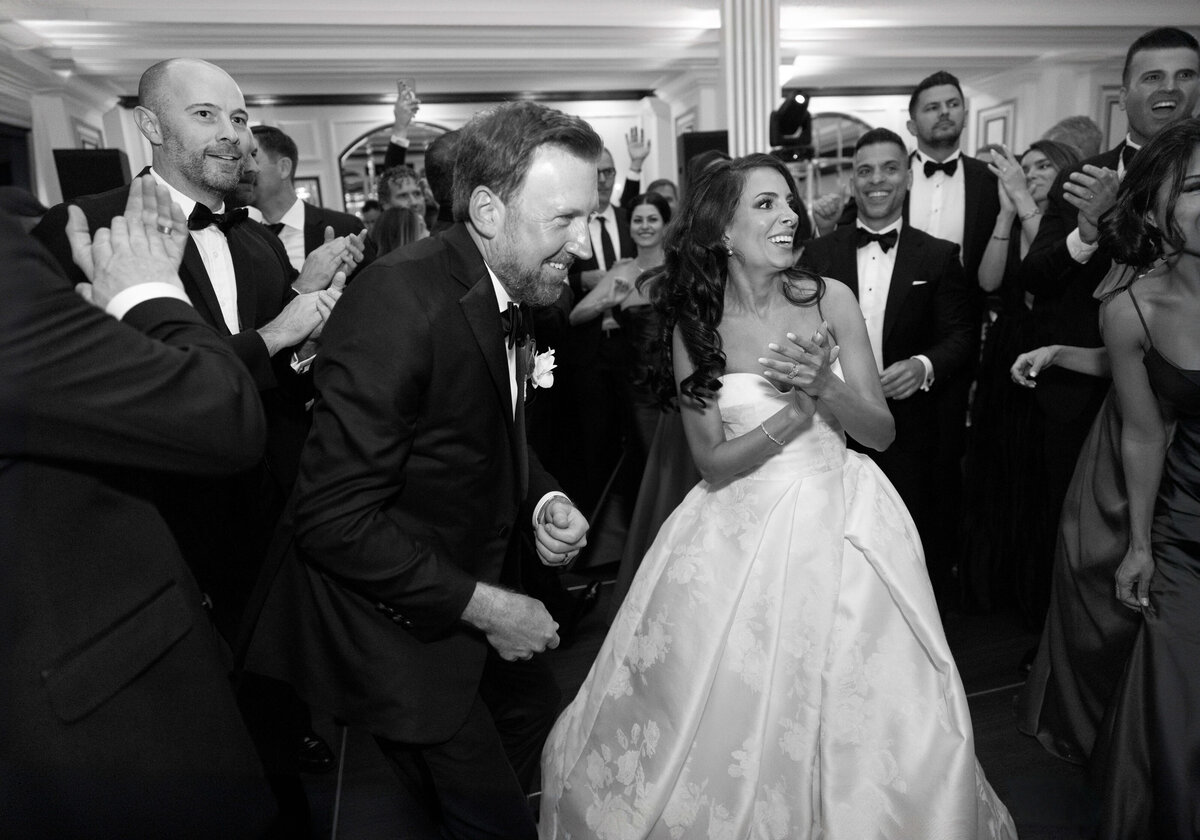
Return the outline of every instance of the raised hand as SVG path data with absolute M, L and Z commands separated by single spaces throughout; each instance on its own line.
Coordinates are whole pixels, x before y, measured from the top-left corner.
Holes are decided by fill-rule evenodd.
M 1088 164 L 1083 167 L 1082 171 L 1072 172 L 1064 186 L 1064 199 L 1079 210 L 1077 223 L 1082 241 L 1089 244 L 1096 242 L 1098 238 L 1098 226 L 1100 217 L 1115 204 L 1117 190 L 1119 185 L 1115 170 Z
M 627 148 L 630 159 L 630 169 L 639 172 L 643 163 L 650 153 L 651 142 L 645 138 L 644 131 L 637 127 L 633 127 L 626 135 Z
M 832 192 L 821 195 L 815 199 L 811 208 L 818 233 L 822 235 L 826 235 L 834 230 L 838 221 L 841 216 L 850 197 L 850 185 L 848 180 L 840 192 Z

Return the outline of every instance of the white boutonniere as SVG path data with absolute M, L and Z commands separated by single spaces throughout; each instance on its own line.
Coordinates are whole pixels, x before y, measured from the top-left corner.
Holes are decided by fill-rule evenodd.
M 555 358 L 555 352 L 553 348 L 549 348 L 543 352 L 534 354 L 528 379 L 533 388 L 551 388 L 554 383 L 554 371 L 556 367 Z

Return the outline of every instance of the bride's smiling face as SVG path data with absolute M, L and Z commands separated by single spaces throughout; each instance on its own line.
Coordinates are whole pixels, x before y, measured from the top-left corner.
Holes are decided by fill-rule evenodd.
M 734 216 L 725 231 L 724 243 L 732 250 L 731 264 L 739 264 L 748 270 L 782 271 L 791 267 L 794 262 L 793 241 L 799 217 L 793 208 L 794 197 L 783 174 L 773 169 L 764 167 L 748 171 Z

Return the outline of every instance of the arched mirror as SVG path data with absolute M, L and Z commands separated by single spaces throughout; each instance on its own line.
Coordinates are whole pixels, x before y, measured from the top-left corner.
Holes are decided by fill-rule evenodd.
M 379 175 L 384 171 L 384 162 L 392 131 L 392 124 L 386 124 L 363 134 L 345 148 L 339 156 L 339 164 L 346 212 L 358 214 L 366 200 L 375 197 L 375 187 Z M 410 126 L 408 136 L 410 141 L 405 162 L 412 165 L 418 172 L 422 172 L 425 150 L 434 139 L 450 130 L 442 126 L 414 121 Z

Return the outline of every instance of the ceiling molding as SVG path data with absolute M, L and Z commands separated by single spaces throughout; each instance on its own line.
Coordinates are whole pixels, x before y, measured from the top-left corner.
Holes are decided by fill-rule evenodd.
M 654 95 L 654 91 L 649 89 L 625 90 L 551 91 L 546 92 L 524 91 L 425 94 L 421 96 L 421 104 L 448 104 L 495 103 L 513 101 L 555 102 L 572 101 L 636 101 Z M 396 99 L 395 94 L 255 94 L 244 96 L 247 108 L 264 107 L 299 107 L 353 105 L 393 105 Z M 117 101 L 120 106 L 127 109 L 136 107 L 139 101 L 137 95 L 122 95 Z

